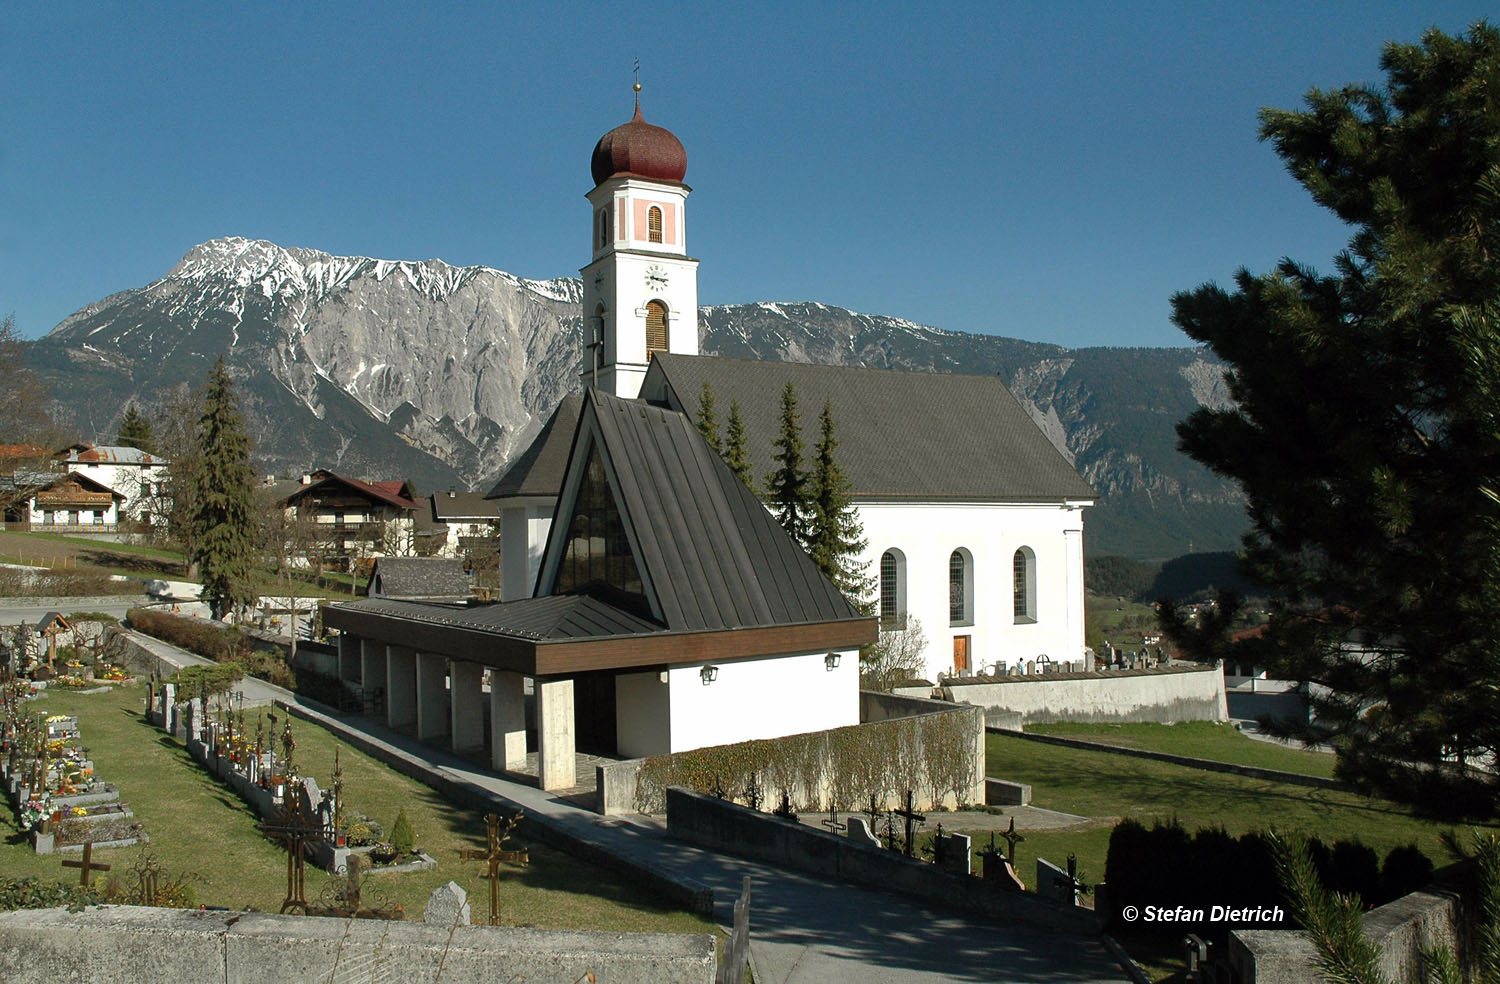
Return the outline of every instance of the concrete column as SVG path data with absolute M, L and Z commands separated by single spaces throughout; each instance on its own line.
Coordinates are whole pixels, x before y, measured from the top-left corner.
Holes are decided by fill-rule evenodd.
M 447 658 L 439 654 L 417 652 L 416 660 L 417 738 L 424 741 L 439 739 L 447 736 L 449 727 L 449 717 L 446 684 L 447 668 Z
M 390 644 L 387 648 L 387 687 L 386 702 L 388 726 L 394 729 L 414 729 L 417 723 L 417 693 L 416 652 L 410 648 Z
M 377 689 L 388 694 L 390 688 L 387 678 L 387 660 L 385 644 L 371 639 L 362 639 L 360 648 L 361 672 L 361 684 L 367 702 L 373 699 Z
M 451 726 L 452 746 L 455 751 L 466 751 L 482 749 L 484 744 L 484 715 L 482 681 L 484 668 L 481 664 L 455 659 L 449 663 Z
M 538 736 L 538 770 L 541 788 L 545 790 L 566 789 L 576 785 L 574 706 L 574 686 L 571 678 L 557 679 L 537 679 L 535 690 Z
M 525 703 L 523 690 L 524 678 L 520 673 L 492 670 L 490 692 L 492 743 L 492 766 L 498 770 L 510 769 L 517 770 L 524 768 L 526 757 Z
M 361 638 L 344 632 L 339 638 L 338 657 L 339 679 L 350 684 L 359 684 L 363 682 L 362 642 Z

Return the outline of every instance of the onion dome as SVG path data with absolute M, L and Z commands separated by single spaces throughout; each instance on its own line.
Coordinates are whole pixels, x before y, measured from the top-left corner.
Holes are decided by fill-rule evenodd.
M 643 118 L 637 101 L 634 116 L 629 122 L 613 129 L 600 138 L 593 151 L 591 162 L 592 177 L 597 185 L 615 176 L 626 175 L 661 181 L 680 183 L 685 176 L 687 164 L 685 150 L 678 138 L 667 129 L 647 123 Z

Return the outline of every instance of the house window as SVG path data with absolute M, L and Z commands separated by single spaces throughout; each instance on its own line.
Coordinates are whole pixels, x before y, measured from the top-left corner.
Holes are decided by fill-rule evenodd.
M 949 583 L 950 625 L 968 625 L 973 623 L 972 594 L 973 561 L 971 553 L 962 547 L 950 553 L 949 572 L 950 576 Z
M 882 554 L 880 561 L 879 586 L 880 596 L 880 628 L 885 629 L 901 629 L 905 627 L 906 612 L 905 601 L 904 555 L 898 550 L 888 550 Z
M 646 344 L 648 361 L 658 352 L 668 352 L 669 334 L 667 309 L 663 301 L 653 300 L 646 305 Z
M 1016 551 L 1013 557 L 1013 602 L 1014 622 L 1019 623 L 1032 623 L 1037 620 L 1036 607 L 1036 591 L 1035 554 L 1029 547 L 1022 547 Z
M 663 243 L 663 214 L 661 208 L 653 205 L 649 209 L 647 214 L 648 234 L 648 241 L 655 243 Z

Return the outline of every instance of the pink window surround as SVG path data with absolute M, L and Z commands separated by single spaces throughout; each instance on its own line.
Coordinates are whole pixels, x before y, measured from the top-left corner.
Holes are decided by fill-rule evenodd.
M 647 213 L 653 205 L 661 209 L 663 216 L 663 241 L 661 245 L 675 245 L 677 241 L 675 237 L 677 223 L 674 203 L 637 200 L 634 203 L 634 228 L 638 231 L 637 241 L 645 241 L 648 227 Z

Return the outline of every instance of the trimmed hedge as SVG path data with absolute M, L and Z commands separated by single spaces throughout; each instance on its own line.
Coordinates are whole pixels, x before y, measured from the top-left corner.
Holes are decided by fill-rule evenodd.
M 153 609 L 132 608 L 127 611 L 127 622 L 132 628 L 220 663 L 233 664 L 243 669 L 245 673 L 289 689 L 296 689 L 296 673 L 277 653 L 253 650 L 248 636 L 240 630 Z
M 957 806 L 966 804 L 982 765 L 974 728 L 974 713 L 967 708 L 785 737 L 710 747 L 644 759 L 637 775 L 635 806 L 640 813 L 663 813 L 666 788 L 675 785 L 764 809 L 776 807 L 784 796 L 798 810 L 853 809 L 866 805 L 872 796 L 881 804 L 894 804 L 908 790 L 935 805 L 952 796 Z

